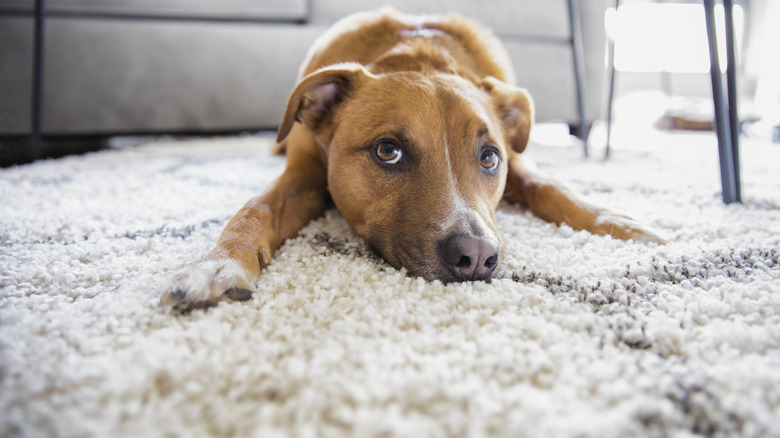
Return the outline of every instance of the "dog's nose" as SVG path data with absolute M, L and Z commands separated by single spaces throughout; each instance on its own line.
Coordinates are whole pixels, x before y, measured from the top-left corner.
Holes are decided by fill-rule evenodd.
M 455 234 L 444 239 L 440 246 L 440 253 L 445 263 L 454 274 L 456 278 L 463 280 L 484 280 L 490 277 L 498 264 L 499 250 L 496 244 L 488 240 L 474 237 L 463 234 Z

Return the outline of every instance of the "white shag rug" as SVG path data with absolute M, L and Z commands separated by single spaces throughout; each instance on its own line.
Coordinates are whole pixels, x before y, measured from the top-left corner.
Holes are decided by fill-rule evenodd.
M 504 204 L 496 215 L 506 240 L 507 278 L 487 283 L 441 285 L 406 276 L 374 257 L 334 210 L 305 228 L 299 237 L 283 245 L 259 283 L 260 293 L 247 302 L 222 302 L 218 307 L 181 316 L 166 313 L 157 302 L 174 275 L 210 250 L 230 216 L 282 172 L 285 158 L 269 156 L 270 136 L 163 142 L 0 170 L 0 437 L 296 436 L 429 436 L 780 436 L 780 146 L 748 140 L 743 142 L 744 205 L 721 204 L 716 145 L 713 136 L 649 134 L 640 141 L 653 147 L 617 150 L 612 161 L 582 160 L 579 149 L 532 145 L 528 150 L 539 166 L 564 179 L 597 203 L 608 204 L 645 220 L 663 232 L 671 243 L 661 246 L 624 242 L 547 224 L 522 209 Z

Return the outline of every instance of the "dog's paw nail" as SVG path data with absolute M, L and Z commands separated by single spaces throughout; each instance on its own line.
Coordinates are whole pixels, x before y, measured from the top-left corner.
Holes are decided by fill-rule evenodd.
M 180 289 L 175 289 L 167 291 L 163 294 L 161 298 L 161 304 L 166 305 L 172 306 L 182 302 L 186 299 L 186 292 Z
M 182 302 L 178 304 L 173 306 L 173 311 L 177 313 L 185 315 L 190 314 L 194 310 L 204 310 L 218 305 L 218 302 L 213 300 L 205 300 L 203 301 Z
M 253 295 L 253 292 L 247 289 L 236 287 L 227 290 L 224 294 L 224 296 L 234 301 L 247 301 L 251 299 Z
M 202 301 L 197 301 L 190 303 L 187 306 L 187 311 L 201 309 L 206 309 L 217 306 L 218 302 L 217 301 L 209 300 L 206 300 Z
M 169 307 L 173 312 L 181 314 L 189 314 L 191 311 L 201 309 L 207 309 L 215 306 L 218 304 L 216 300 L 192 300 L 184 290 L 180 289 L 172 289 L 164 293 L 161 298 L 162 305 Z
M 264 268 L 268 266 L 270 262 L 270 258 L 265 250 L 261 250 L 258 254 L 258 257 L 262 267 Z

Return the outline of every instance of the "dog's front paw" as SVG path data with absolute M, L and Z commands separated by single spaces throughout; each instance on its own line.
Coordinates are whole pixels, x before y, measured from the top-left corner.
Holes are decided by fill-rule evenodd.
M 245 301 L 250 299 L 256 290 L 255 282 L 256 276 L 238 262 L 232 259 L 212 260 L 207 259 L 192 266 L 191 270 L 178 276 L 175 280 L 173 286 L 163 293 L 161 300 L 161 304 L 179 312 L 188 312 L 192 310 L 213 307 L 222 299 L 226 298 L 236 301 Z
M 661 236 L 659 232 L 651 227 L 622 214 L 607 210 L 602 210 L 596 221 L 595 226 L 598 234 L 609 235 L 615 238 L 626 240 L 633 240 L 638 242 L 663 244 L 667 241 Z

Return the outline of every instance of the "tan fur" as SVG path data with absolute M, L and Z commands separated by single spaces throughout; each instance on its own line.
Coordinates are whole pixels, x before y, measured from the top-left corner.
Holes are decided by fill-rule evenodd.
M 306 223 L 322 214 L 330 197 L 354 231 L 365 238 L 390 264 L 430 280 L 459 281 L 450 264 L 441 262 L 442 243 L 451 235 L 468 235 L 497 249 L 500 264 L 501 236 L 495 224 L 495 210 L 502 198 L 526 206 L 545 220 L 623 239 L 660 240 L 653 232 L 628 218 L 586 203 L 563 185 L 539 173 L 521 153 L 527 145 L 533 117 L 533 102 L 525 91 L 516 87 L 508 56 L 491 32 L 462 17 L 417 17 L 386 10 L 360 14 L 344 19 L 315 43 L 301 69 L 301 77 L 290 98 L 278 134 L 278 150 L 287 150 L 287 169 L 270 191 L 249 201 L 228 224 L 214 250 L 163 296 L 163 302 L 184 309 L 202 306 L 203 297 L 210 303 L 225 295 L 247 296 L 234 291 L 254 290 L 254 281 L 284 240 L 293 237 Z M 392 166 L 377 160 L 375 149 L 384 137 L 402 146 L 404 162 Z M 501 158 L 497 168 L 488 171 L 480 165 L 480 155 L 487 149 L 496 151 Z M 225 278 L 236 266 L 242 266 L 245 275 Z M 192 278 L 204 279 L 199 291 Z M 488 275 L 502 275 L 499 267 Z

